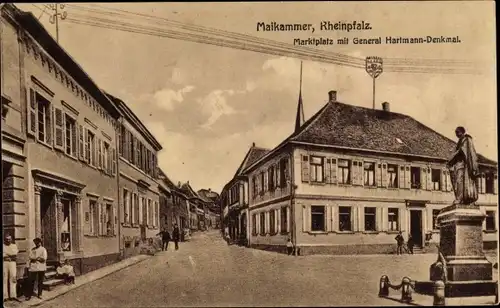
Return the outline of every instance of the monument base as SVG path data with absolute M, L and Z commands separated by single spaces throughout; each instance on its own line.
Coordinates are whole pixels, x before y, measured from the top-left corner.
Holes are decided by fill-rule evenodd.
M 445 207 L 436 218 L 440 227 L 440 251 L 446 262 L 446 274 L 447 281 L 471 281 L 492 280 L 493 266 L 486 258 L 483 251 L 483 233 L 482 229 L 483 221 L 486 216 L 476 205 L 465 205 L 459 204 Z

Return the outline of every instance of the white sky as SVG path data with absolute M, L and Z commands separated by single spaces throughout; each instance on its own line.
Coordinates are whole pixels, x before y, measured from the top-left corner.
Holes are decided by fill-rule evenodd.
M 60 25 L 60 43 L 103 89 L 124 100 L 158 139 L 164 149 L 159 155 L 159 165 L 174 182 L 189 180 L 195 189 L 210 188 L 218 192 L 233 175 L 251 144 L 273 148 L 293 131 L 298 92 L 300 62 L 293 59 L 157 37 L 78 25 L 63 20 Z M 375 55 L 386 58 L 466 59 L 484 61 L 495 68 L 495 11 L 493 2 L 472 2 L 348 3 L 276 3 L 175 3 L 101 4 L 106 6 L 163 17 L 175 20 L 292 43 L 294 38 L 310 38 L 310 33 L 288 33 L 256 32 L 256 22 L 313 23 L 318 28 L 322 20 L 369 21 L 374 29 L 368 32 L 351 32 L 348 37 L 440 35 L 460 35 L 462 44 L 418 45 L 354 45 L 321 47 L 326 50 L 362 57 Z M 450 138 L 454 138 L 454 128 L 462 124 L 474 138 L 478 152 L 496 161 L 497 154 L 496 115 L 496 75 L 494 69 L 482 75 L 451 75 L 384 73 L 377 79 L 377 109 L 384 100 L 390 102 L 392 111 L 407 114 Z M 328 90 L 338 90 L 338 100 L 349 104 L 372 107 L 371 80 L 364 70 L 304 61 L 303 95 L 306 120 L 325 104 Z M 46 14 L 39 19 L 54 37 L 55 28 Z M 33 12 L 37 18 L 41 12 L 31 4 L 18 4 L 19 8 Z M 316 31 L 314 36 L 338 38 L 338 34 Z M 68 16 L 79 12 L 67 6 Z

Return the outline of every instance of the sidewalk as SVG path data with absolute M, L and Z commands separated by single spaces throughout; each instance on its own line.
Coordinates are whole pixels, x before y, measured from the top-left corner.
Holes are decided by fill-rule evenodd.
M 61 285 L 56 287 L 50 291 L 44 291 L 41 299 L 33 296 L 30 301 L 25 301 L 23 297 L 19 298 L 20 302 L 10 301 L 4 303 L 4 307 L 10 308 L 19 307 L 30 307 L 37 306 L 47 301 L 51 300 L 88 283 L 95 281 L 120 270 L 145 260 L 151 257 L 147 255 L 137 255 L 105 267 L 101 268 L 75 278 L 75 284 L 71 285 Z

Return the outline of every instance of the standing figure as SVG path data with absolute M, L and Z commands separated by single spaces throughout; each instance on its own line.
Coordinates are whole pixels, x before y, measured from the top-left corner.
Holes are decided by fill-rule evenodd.
M 4 239 L 3 250 L 3 290 L 4 302 L 7 300 L 17 300 L 16 280 L 17 278 L 16 261 L 18 252 L 18 248 L 16 244 L 12 243 L 12 238 L 10 234 L 6 234 Z
M 453 204 L 462 204 L 466 205 L 475 203 L 478 198 L 477 177 L 479 173 L 478 164 L 478 160 L 471 136 L 466 133 L 465 128 L 461 127 L 456 127 L 455 134 L 459 139 L 454 153 L 447 165 L 450 171 L 450 175 L 454 191 L 455 197 Z
M 287 253 L 288 255 L 292 255 L 293 253 L 293 244 L 290 237 L 289 239 L 288 237 L 287 245 L 286 243 L 287 249 Z
M 410 254 L 414 254 L 413 252 L 414 242 L 413 238 L 411 234 L 409 234 L 407 243 L 408 249 L 408 253 Z
M 178 244 L 180 237 L 180 232 L 178 227 L 177 224 L 174 224 L 173 234 L 172 235 L 175 245 L 175 250 L 178 250 L 179 248 Z
M 162 240 L 162 251 L 166 251 L 168 250 L 168 246 L 170 239 L 170 235 L 166 228 L 165 227 L 162 231 L 157 234 L 157 236 L 161 236 Z
M 395 239 L 397 243 L 397 254 L 399 255 L 403 253 L 404 238 L 402 234 L 402 231 L 399 231 L 398 235 L 395 238 Z
M 38 282 L 37 287 L 38 293 L 37 297 L 41 298 L 43 287 L 43 282 L 45 274 L 46 269 L 47 251 L 42 245 L 42 240 L 39 238 L 35 238 L 33 241 L 35 246 L 30 252 L 28 264 L 29 269 L 28 284 L 26 295 L 26 300 L 30 300 L 33 293 L 34 293 L 35 279 Z

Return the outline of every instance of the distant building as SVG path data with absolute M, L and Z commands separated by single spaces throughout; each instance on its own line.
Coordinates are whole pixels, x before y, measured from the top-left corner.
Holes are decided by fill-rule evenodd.
M 207 223 L 205 216 L 205 203 L 192 187 L 190 186 L 189 181 L 181 185 L 179 182 L 180 189 L 187 198 L 189 203 L 190 217 L 190 229 L 193 231 L 205 231 Z
M 165 187 L 160 192 L 160 206 L 161 228 L 165 228 L 170 232 L 173 230 L 174 224 L 178 224 L 179 228 L 182 230 L 189 228 L 188 198 L 182 192 L 179 187 L 174 184 L 161 169 L 160 172 L 161 187 Z
M 159 194 L 157 158 L 158 153 L 162 148 L 160 144 L 128 106 L 120 99 L 110 94 L 106 94 L 120 112 L 121 117 L 118 126 L 119 180 L 120 220 L 120 250 L 125 258 L 140 253 L 139 242 L 153 238 L 159 231 Z
M 255 162 L 269 152 L 270 150 L 258 147 L 253 143 L 236 172 L 232 180 L 225 185 L 221 193 L 220 199 L 222 210 L 222 225 L 225 233 L 229 235 L 230 239 L 234 241 L 241 241 L 242 238 L 248 241 L 249 232 L 248 227 L 248 206 L 249 202 L 248 197 L 249 182 L 248 177 L 244 172 L 246 168 Z
M 383 104 L 383 111 L 348 105 L 337 101 L 335 91 L 330 91 L 328 103 L 305 123 L 296 126 L 296 131 L 272 150 L 246 167 L 241 173 L 249 179 L 249 209 L 248 220 L 250 233 L 248 239 L 252 247 L 284 251 L 286 242 L 290 237 L 302 255 L 320 253 L 347 254 L 392 253 L 395 248 L 395 234 L 401 230 L 406 240 L 411 233 L 417 248 L 432 248 L 431 243 L 439 243 L 439 233 L 436 218 L 440 210 L 454 200 L 449 172 L 445 166 L 457 143 L 445 137 L 408 116 L 390 111 L 388 102 Z M 496 248 L 498 224 L 497 217 L 497 163 L 479 155 L 479 166 L 482 174 L 478 182 L 480 192 L 477 204 L 488 214 L 483 227 L 485 248 Z M 223 200 L 227 200 L 231 185 L 227 185 L 223 193 Z M 225 204 L 238 204 L 238 201 L 224 201 Z M 240 181 L 235 177 L 230 184 Z
M 200 189 L 197 193 L 204 202 L 206 211 L 205 215 L 207 222 L 207 228 L 214 229 L 219 228 L 220 214 L 220 208 L 219 203 L 220 195 L 210 189 Z

